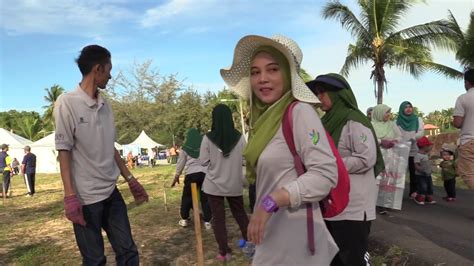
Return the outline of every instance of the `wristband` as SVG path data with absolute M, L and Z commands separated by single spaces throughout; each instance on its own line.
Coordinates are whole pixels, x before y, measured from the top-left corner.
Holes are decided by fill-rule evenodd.
M 261 204 L 264 209 L 267 213 L 277 212 L 279 208 L 278 207 L 277 203 L 274 200 L 269 194 L 262 199 Z

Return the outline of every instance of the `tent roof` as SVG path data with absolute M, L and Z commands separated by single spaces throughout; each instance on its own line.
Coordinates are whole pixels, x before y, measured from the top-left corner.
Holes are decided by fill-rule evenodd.
M 30 145 L 32 146 L 53 146 L 54 148 L 55 144 L 55 132 L 53 131 L 52 133 L 39 140 L 38 140 Z M 122 149 L 122 145 L 116 142 L 114 142 L 114 145 L 117 150 L 118 150 Z
M 147 148 L 154 147 L 159 146 L 157 147 L 164 146 L 164 145 L 158 143 L 153 140 L 142 130 L 140 134 L 130 145 L 139 145 L 143 148 Z
M 436 129 L 440 128 L 436 126 L 431 124 L 425 124 L 424 127 L 425 130 Z
M 33 142 L 29 140 L 11 132 L 2 128 L 0 128 L 0 144 L 7 144 L 13 147 L 22 147 L 22 149 L 25 145 L 29 145 L 33 143 Z
M 55 144 L 55 134 L 53 131 L 52 133 L 38 140 L 31 144 L 31 146 L 54 146 Z

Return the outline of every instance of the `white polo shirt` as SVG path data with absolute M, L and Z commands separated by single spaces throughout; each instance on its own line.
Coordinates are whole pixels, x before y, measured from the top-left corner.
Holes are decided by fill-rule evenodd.
M 107 101 L 99 94 L 97 100 L 93 99 L 79 86 L 75 90 L 61 95 L 56 102 L 54 110 L 55 124 L 55 144 L 57 150 L 67 150 L 71 152 L 71 177 L 73 187 L 80 201 L 86 205 L 92 204 L 108 198 L 114 190 L 120 171 L 115 161 L 114 156 L 115 127 L 113 113 L 111 108 Z
M 463 123 L 461 129 L 460 138 L 461 144 L 465 144 L 474 138 L 474 86 L 465 93 L 459 96 L 457 99 L 453 113 L 453 117 L 454 116 L 464 117 Z

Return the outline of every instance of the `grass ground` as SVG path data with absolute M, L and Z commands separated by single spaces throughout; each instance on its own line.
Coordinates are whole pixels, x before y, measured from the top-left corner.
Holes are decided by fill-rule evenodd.
M 23 180 L 20 176 L 14 176 L 12 184 L 12 197 L 7 200 L 5 205 L 0 204 L 0 265 L 10 264 L 17 265 L 76 265 L 81 264 L 81 258 L 75 242 L 71 224 L 64 216 L 62 199 L 63 195 L 62 183 L 59 174 L 37 174 L 36 186 L 37 194 L 33 197 L 25 197 L 26 190 Z M 195 263 L 195 239 L 193 227 L 181 228 L 177 223 L 179 219 L 179 206 L 183 182 L 174 188 L 170 188 L 175 167 L 161 165 L 154 168 L 133 169 L 134 174 L 144 186 L 150 197 L 150 202 L 136 207 L 126 184 L 120 179 L 118 186 L 127 204 L 134 239 L 139 249 L 141 264 L 146 265 L 187 265 Z M 397 265 L 408 255 L 396 247 L 382 249 L 376 244 L 371 244 L 370 252 L 373 259 L 372 265 Z M 237 248 L 235 243 L 241 237 L 237 225 L 227 210 L 228 220 L 229 243 L 234 250 L 234 259 L 228 265 L 249 265 L 248 261 Z M 214 259 L 217 253 L 217 246 L 212 231 L 207 231 L 203 228 L 202 232 L 206 265 L 219 265 Z M 106 240 L 106 248 L 107 262 L 112 264 L 115 260 L 113 251 Z M 164 207 L 164 194 L 166 190 L 168 212 Z

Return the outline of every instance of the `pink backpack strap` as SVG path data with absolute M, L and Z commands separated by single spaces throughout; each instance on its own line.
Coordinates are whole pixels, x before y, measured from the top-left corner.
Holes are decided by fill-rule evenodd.
M 287 108 L 283 117 L 282 128 L 283 134 L 294 160 L 295 168 L 298 176 L 300 176 L 306 172 L 305 167 L 301 159 L 296 150 L 292 128 L 293 128 L 293 119 L 292 112 L 298 101 L 293 101 Z M 315 256 L 314 226 L 313 217 L 313 210 L 312 203 L 306 203 L 307 219 L 307 235 L 310 254 Z

